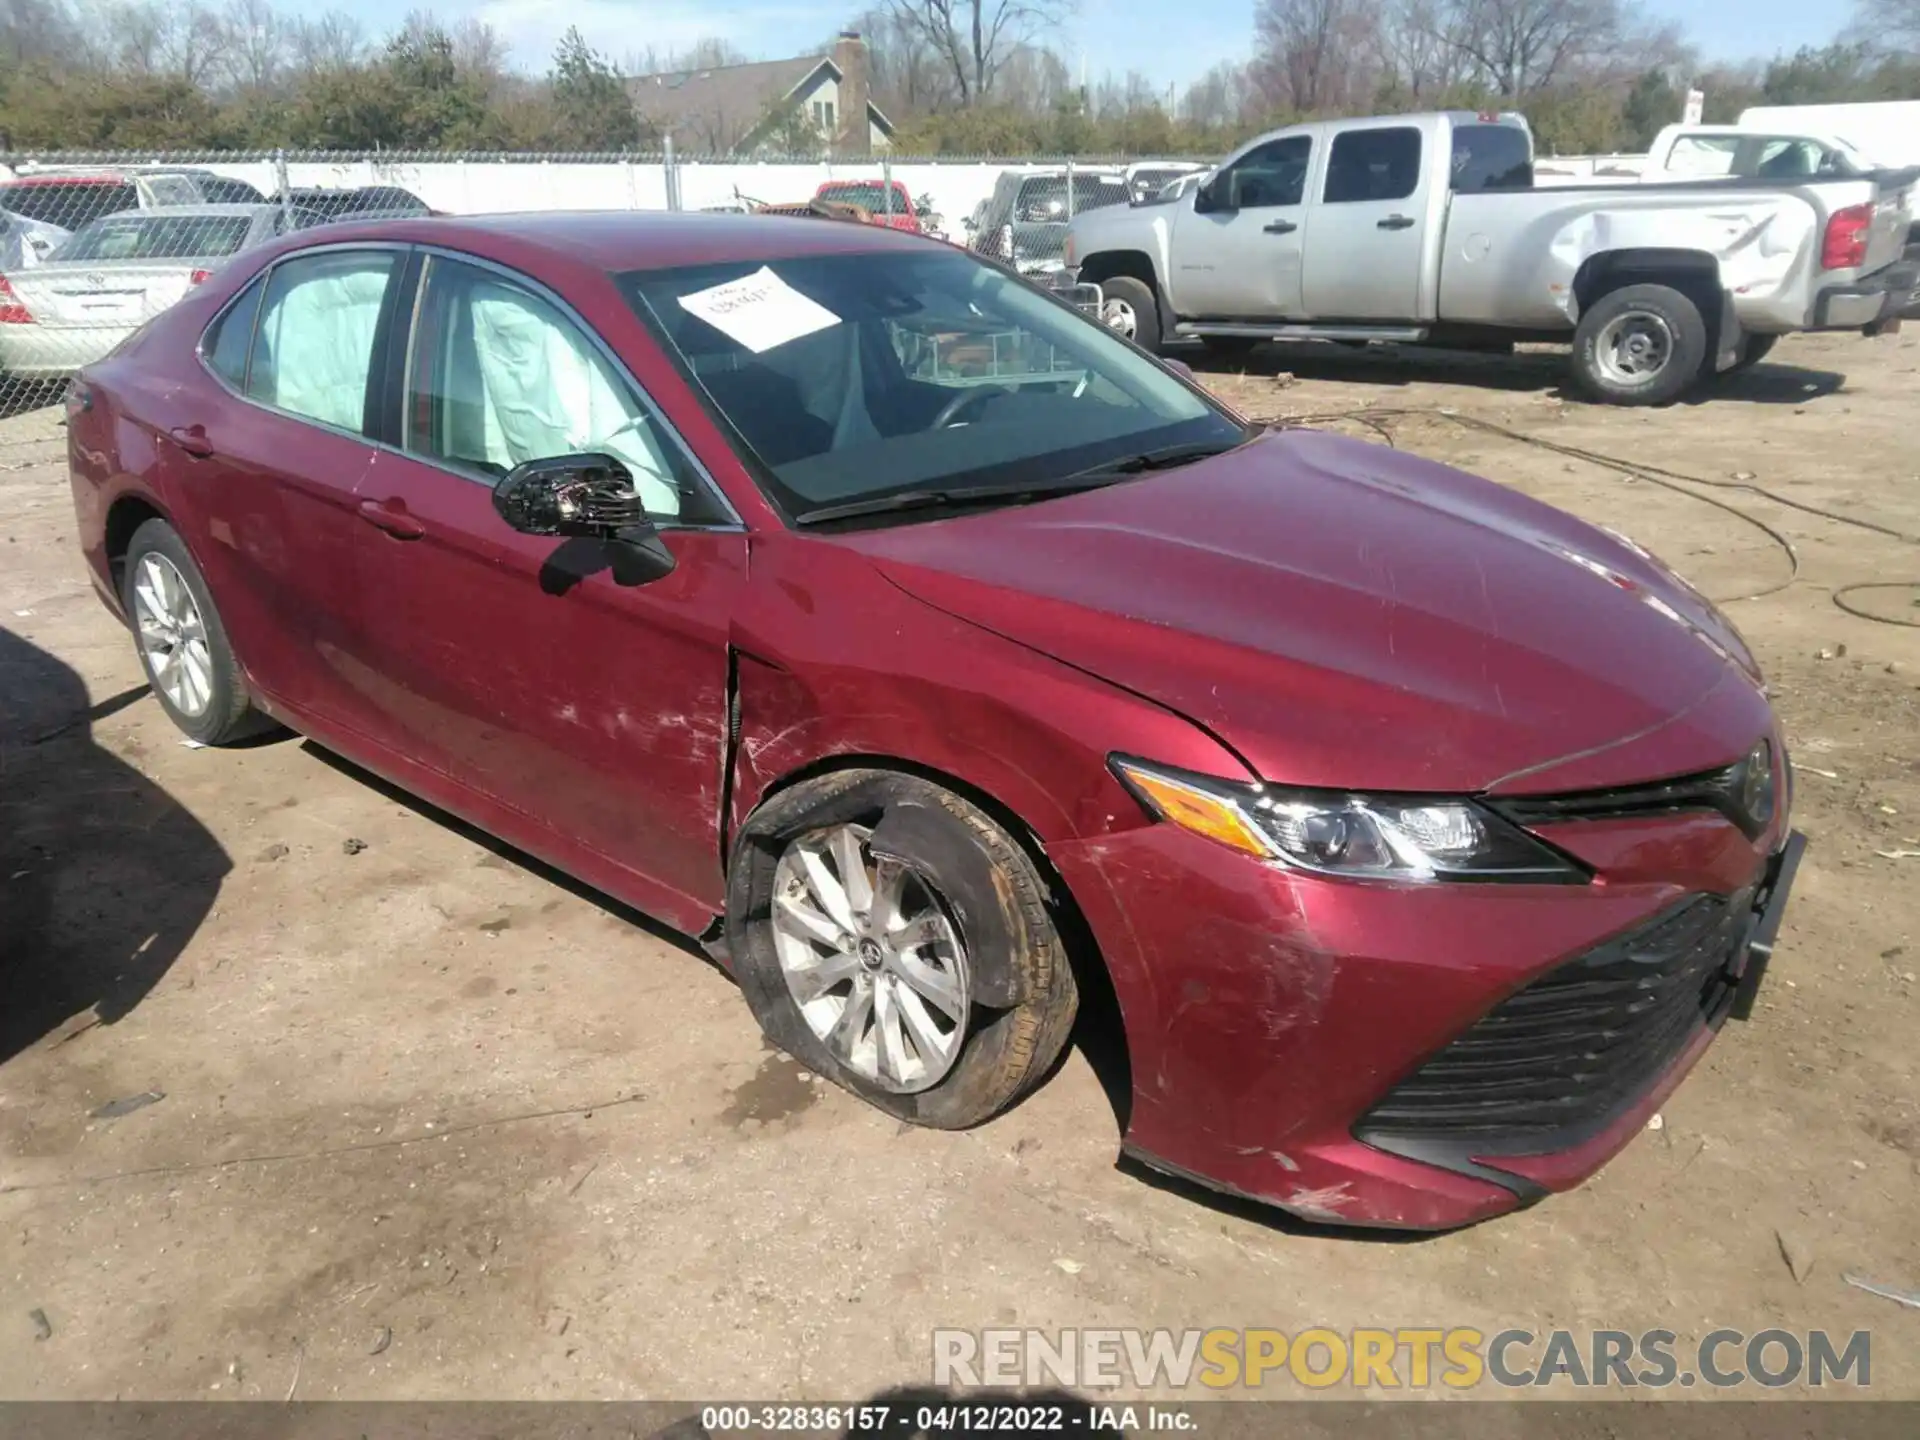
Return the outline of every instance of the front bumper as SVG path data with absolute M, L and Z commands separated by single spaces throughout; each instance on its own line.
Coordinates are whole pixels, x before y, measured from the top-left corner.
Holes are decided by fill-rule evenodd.
M 1920 283 L 1920 269 L 1903 261 L 1847 284 L 1822 287 L 1816 294 L 1810 329 L 1862 330 L 1873 335 L 1897 331 L 1902 314 L 1913 305 L 1916 285 Z
M 1583 1181 L 1626 1145 L 1691 1069 L 1724 1019 L 1750 1004 L 1780 921 L 1802 843 L 1779 823 L 1755 842 L 1718 814 L 1669 814 L 1536 827 L 1594 869 L 1601 882 L 1582 886 L 1363 884 L 1308 876 L 1249 860 L 1166 824 L 1049 848 L 1103 950 L 1125 1024 L 1134 1095 L 1123 1148 L 1145 1165 L 1326 1222 L 1414 1229 L 1448 1229 L 1510 1211 Z M 1430 1124 L 1401 1106 L 1397 1128 L 1382 1123 L 1395 1097 L 1517 996 L 1705 898 L 1729 912 L 1718 951 L 1689 955 L 1662 1033 L 1611 1080 L 1602 1105 L 1580 1105 L 1584 1082 L 1561 1086 L 1573 1115 L 1514 1133 Z

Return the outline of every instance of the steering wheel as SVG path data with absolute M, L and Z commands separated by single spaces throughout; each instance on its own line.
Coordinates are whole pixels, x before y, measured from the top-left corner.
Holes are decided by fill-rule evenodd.
M 1011 388 L 1003 385 L 989 385 L 965 389 L 948 401 L 935 416 L 929 428 L 939 429 L 951 426 L 962 411 L 992 396 L 1013 394 Z

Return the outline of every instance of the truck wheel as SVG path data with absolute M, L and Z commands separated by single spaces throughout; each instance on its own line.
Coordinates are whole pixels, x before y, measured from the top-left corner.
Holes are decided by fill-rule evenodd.
M 1156 297 L 1149 286 L 1132 277 L 1118 276 L 1102 282 L 1102 318 L 1107 326 L 1150 353 L 1160 353 L 1162 336 Z
M 1743 337 L 1740 353 L 1735 363 L 1721 374 L 1735 374 L 1749 369 L 1761 362 L 1774 347 L 1779 337 L 1774 335 L 1750 335 Z
M 923 778 L 885 770 L 839 771 L 802 782 L 768 800 L 745 825 L 730 868 L 726 933 L 736 978 L 767 1037 L 807 1067 L 900 1119 L 931 1128 L 959 1129 L 987 1121 L 1043 1078 L 1067 1041 L 1077 1008 L 1077 984 L 1062 940 L 1053 923 L 1048 888 L 1025 851 L 994 820 L 963 798 Z
M 1708 345 L 1707 325 L 1694 301 L 1676 289 L 1655 283 L 1625 286 L 1607 294 L 1584 312 L 1574 332 L 1572 369 L 1580 388 L 1593 400 L 1616 405 L 1657 405 L 1672 402 L 1700 376 Z

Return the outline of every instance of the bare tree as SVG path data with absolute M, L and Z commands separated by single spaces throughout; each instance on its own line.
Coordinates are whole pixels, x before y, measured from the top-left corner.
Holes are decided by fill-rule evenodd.
M 1390 0 L 1380 15 L 1375 38 L 1384 82 L 1407 104 L 1434 100 L 1466 79 L 1469 65 L 1461 49 L 1461 30 L 1466 20 L 1461 7 L 1446 0 Z
M 361 62 L 367 50 L 367 39 L 359 22 L 352 15 L 334 10 L 314 19 L 300 18 L 293 23 L 287 42 L 293 66 L 303 73 L 347 68 Z
M 1239 126 L 1247 117 L 1252 105 L 1252 88 L 1247 66 L 1224 60 L 1215 65 L 1188 89 L 1179 107 L 1182 117 L 1194 126 L 1215 129 Z
M 883 0 L 882 7 L 905 29 L 918 36 L 952 73 L 961 105 L 973 105 L 988 99 L 1009 56 L 1044 30 L 1058 24 L 1073 9 L 1073 0 Z
M 1277 105 L 1304 113 L 1346 108 L 1370 98 L 1374 80 L 1374 7 L 1366 0 L 1262 0 L 1255 17 L 1258 52 L 1254 68 L 1260 86 Z
M 78 35 L 72 16 L 58 0 L 0 0 L 0 55 L 13 65 L 23 65 L 32 62 L 70 58 Z
M 1466 0 L 1450 35 L 1450 44 L 1473 65 L 1480 78 L 1504 98 L 1519 102 L 1587 68 L 1604 67 L 1629 26 L 1620 0 Z
M 232 85 L 243 90 L 264 90 L 280 78 L 288 65 L 291 25 L 270 0 L 230 0 L 223 15 L 225 70 Z

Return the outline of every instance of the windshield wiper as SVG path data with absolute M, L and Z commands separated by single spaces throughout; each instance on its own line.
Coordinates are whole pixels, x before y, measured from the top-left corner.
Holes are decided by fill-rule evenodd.
M 1222 454 L 1240 447 L 1244 440 L 1229 443 L 1201 442 L 1176 445 L 1123 457 L 1075 472 L 1064 478 L 1075 481 L 1095 481 L 1173 468 Z
M 879 496 L 842 502 L 802 511 L 793 516 L 794 524 L 805 525 L 853 517 L 922 509 L 959 509 L 973 506 L 1018 504 L 1101 487 L 1115 478 L 1102 472 L 1099 476 L 1086 472 L 1039 484 L 1028 485 L 909 489 Z

